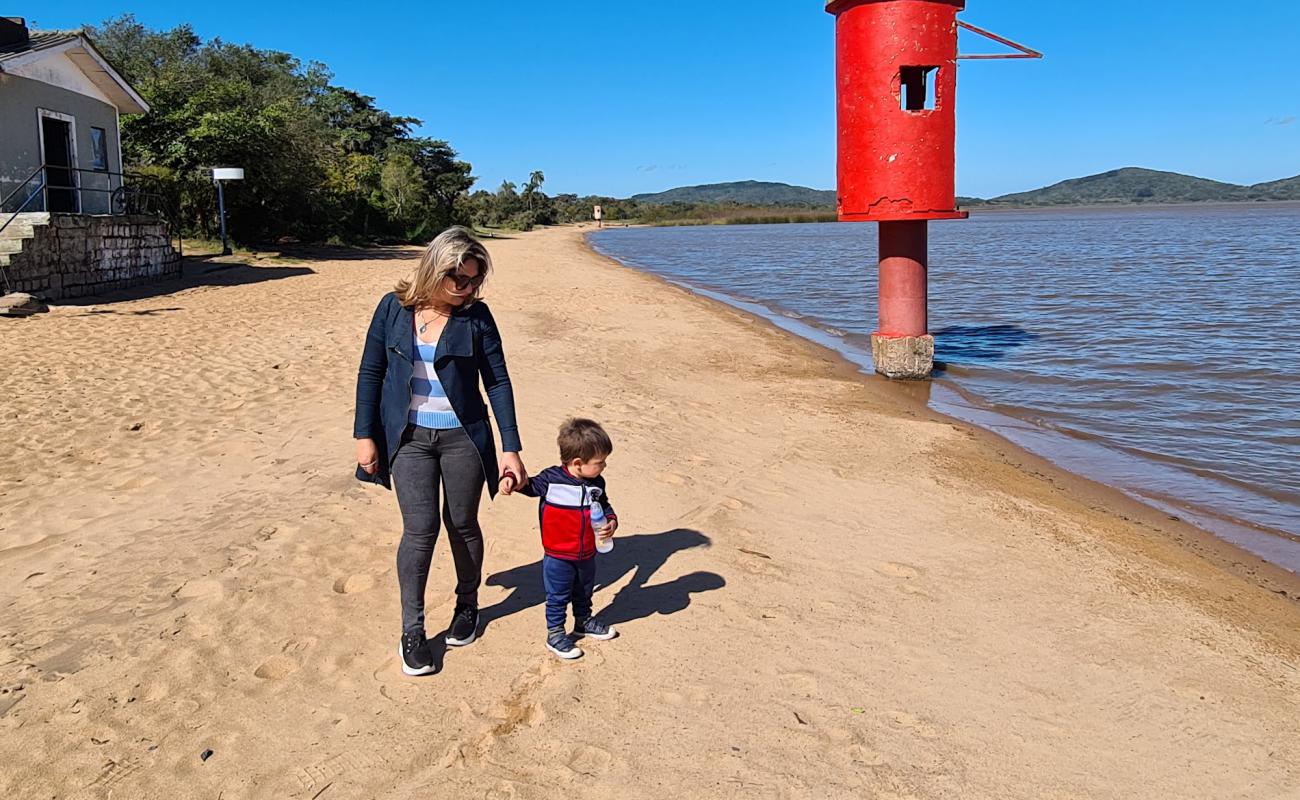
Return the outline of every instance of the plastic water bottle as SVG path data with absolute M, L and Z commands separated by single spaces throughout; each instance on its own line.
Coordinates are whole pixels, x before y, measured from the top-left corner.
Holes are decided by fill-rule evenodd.
M 599 489 L 593 489 L 591 494 L 590 513 L 591 524 L 594 534 L 606 525 L 608 520 L 602 504 L 599 499 L 600 493 Z M 602 539 L 596 535 L 596 550 L 601 553 L 607 553 L 613 550 L 613 542 L 612 537 Z

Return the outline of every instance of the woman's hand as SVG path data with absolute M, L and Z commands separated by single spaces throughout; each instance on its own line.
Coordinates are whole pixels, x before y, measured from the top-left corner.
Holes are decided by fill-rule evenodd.
M 516 479 L 514 483 L 506 482 L 501 485 L 501 494 L 509 495 L 520 486 L 528 482 L 529 476 L 518 452 L 507 452 L 502 455 L 501 474 L 502 478 L 508 473 L 512 473 Z
M 378 470 L 379 455 L 377 446 L 374 440 L 370 438 L 356 439 L 356 459 L 362 470 L 368 475 L 374 475 Z

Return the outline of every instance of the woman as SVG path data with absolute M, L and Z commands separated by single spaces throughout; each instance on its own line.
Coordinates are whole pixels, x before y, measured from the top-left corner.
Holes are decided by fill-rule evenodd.
M 462 646 L 474 642 L 478 627 L 477 591 L 481 581 L 483 545 L 477 514 L 484 483 L 494 496 L 500 477 L 507 469 L 528 480 L 521 460 L 512 389 L 497 325 L 478 295 L 492 264 L 486 249 L 465 228 L 452 227 L 435 238 L 426 249 L 415 272 L 379 302 L 368 331 L 358 376 L 354 430 L 359 479 L 395 488 L 403 520 L 403 534 L 397 551 L 397 571 L 401 600 L 403 631 L 399 649 L 404 673 L 417 676 L 435 670 L 424 629 L 424 594 L 439 523 L 439 494 L 442 489 L 441 518 L 446 527 L 457 574 L 457 604 L 446 638 L 447 645 Z M 480 379 L 491 403 L 504 451 L 499 471 L 486 406 L 478 388 Z

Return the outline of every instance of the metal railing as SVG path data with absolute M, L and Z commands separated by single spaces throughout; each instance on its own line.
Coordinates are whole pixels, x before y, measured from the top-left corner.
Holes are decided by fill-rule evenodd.
M 25 211 L 34 210 L 51 212 L 51 194 L 58 200 L 67 198 L 76 209 L 69 211 L 55 211 L 51 213 L 98 214 L 115 216 L 130 215 L 146 215 L 161 218 L 166 225 L 169 241 L 175 237 L 178 255 L 182 254 L 179 208 L 169 202 L 162 181 L 151 176 L 56 165 L 43 164 L 14 189 L 0 198 L 0 234 Z M 85 196 L 87 192 L 107 195 L 107 203 L 98 211 L 86 211 Z M 81 175 L 102 176 L 107 186 L 87 186 Z M 8 290 L 8 277 L 1 268 L 0 276 Z M 32 209 L 38 197 L 41 201 L 39 209 Z
M 0 213 L 4 213 L 4 209 L 17 194 L 21 192 L 23 188 L 38 178 L 40 179 L 37 186 L 12 213 L 9 218 L 0 224 L 0 233 L 21 213 L 29 206 L 36 197 L 43 196 L 44 184 L 45 166 L 43 165 L 21 182 L 15 190 L 0 199 Z

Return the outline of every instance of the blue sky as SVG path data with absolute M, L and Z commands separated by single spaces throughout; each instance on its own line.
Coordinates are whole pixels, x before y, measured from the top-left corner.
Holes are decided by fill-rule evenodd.
M 338 84 L 375 96 L 382 108 L 425 120 L 422 133 L 451 141 L 487 189 L 543 169 L 547 191 L 624 195 L 685 185 L 755 178 L 833 189 L 835 179 L 833 21 L 820 0 L 749 0 L 729 3 L 677 0 L 631 3 L 513 0 L 410 3 L 191 3 L 44 0 L 25 9 L 10 7 L 45 28 L 75 27 L 127 12 L 153 28 L 190 22 L 200 35 L 285 51 L 329 64 Z M 1227 5 L 1206 0 L 1064 3 L 1057 0 L 970 0 L 960 18 L 1045 52 L 1044 61 L 963 62 L 958 75 L 958 193 L 986 197 L 1124 166 L 1143 166 L 1250 184 L 1300 174 L 1300 59 L 1295 58 L 1300 2 L 1276 0 Z M 963 36 L 962 50 L 988 52 L 983 41 Z

